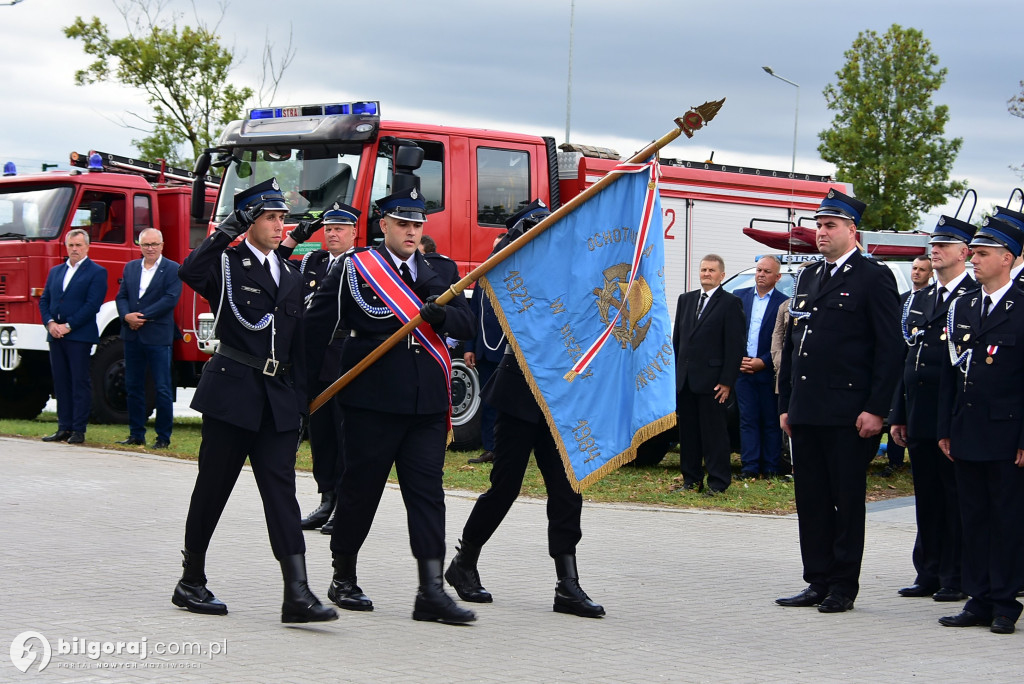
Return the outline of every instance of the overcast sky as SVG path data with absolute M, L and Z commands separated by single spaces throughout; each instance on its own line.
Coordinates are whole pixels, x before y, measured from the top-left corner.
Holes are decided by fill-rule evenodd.
M 835 168 L 819 159 L 817 135 L 832 122 L 821 92 L 844 63 L 844 54 L 860 31 L 871 29 L 883 34 L 893 22 L 922 30 L 949 76 L 934 100 L 951 108 L 946 135 L 965 139 L 952 176 L 967 180 L 980 196 L 979 211 L 1006 202 L 1011 190 L 1024 182 L 1009 166 L 1024 164 L 1024 120 L 1009 115 L 1006 106 L 1024 78 L 1024 10 L 1020 0 L 973 0 L 969 5 L 941 0 L 859 0 L 850 4 L 804 0 L 724 0 L 702 3 L 673 0 L 575 0 L 571 140 L 615 148 L 625 156 L 673 128 L 672 119 L 702 101 L 727 97 L 727 103 L 712 124 L 689 141 L 673 143 L 664 156 L 703 161 L 714 150 L 716 163 L 789 170 L 797 89 L 762 72 L 763 64 L 800 86 L 796 171 L 831 174 Z M 256 86 L 265 35 L 283 49 L 292 31 L 296 54 L 273 105 L 366 99 L 379 100 L 384 118 L 531 132 L 565 138 L 571 0 L 444 0 L 306 1 L 232 0 L 220 25 L 221 40 L 243 59 L 233 73 L 234 83 Z M 45 162 L 66 164 L 69 152 L 94 149 L 131 155 L 131 139 L 142 135 L 117 124 L 127 111 L 146 112 L 145 101 L 136 92 L 114 85 L 74 86 L 73 73 L 90 63 L 79 42 L 65 38 L 62 29 L 79 16 L 100 16 L 119 37 L 124 25 L 111 0 L 24 0 L 13 7 L 0 0 L 0 40 L 4 53 L 0 79 L 0 162 L 12 160 L 28 171 Z M 210 23 L 218 17 L 217 3 L 203 0 L 199 12 Z M 177 0 L 169 5 L 192 23 L 192 3 Z M 930 230 L 939 214 L 955 212 L 957 201 L 926 218 Z

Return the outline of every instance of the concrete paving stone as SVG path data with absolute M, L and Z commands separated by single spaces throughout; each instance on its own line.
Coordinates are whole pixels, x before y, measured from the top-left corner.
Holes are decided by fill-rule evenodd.
M 586 504 L 583 517 L 584 537 L 578 552 L 582 587 L 609 612 L 603 620 L 584 619 L 553 613 L 554 567 L 547 555 L 545 501 L 521 498 L 481 555 L 479 572 L 495 603 L 466 605 L 477 612 L 478 622 L 462 628 L 410 620 L 417 580 L 399 488 L 389 485 L 359 560 L 359 583 L 377 606 L 371 614 L 342 611 L 339 621 L 311 626 L 282 626 L 280 569 L 271 554 L 260 499 L 250 472 L 242 473 L 208 553 L 209 587 L 230 606 L 228 616 L 196 616 L 171 605 L 170 597 L 180 572 L 184 520 L 195 476 L 195 463 L 155 456 L 0 437 L 0 505 L 4 554 L 0 573 L 0 681 L 122 682 L 126 681 L 331 682 L 731 682 L 1018 681 L 1024 666 L 1022 633 L 1000 637 L 980 628 L 957 630 L 938 626 L 938 617 L 956 612 L 960 606 L 899 597 L 895 590 L 914 579 L 910 556 L 915 534 L 912 500 L 869 506 L 861 592 L 853 611 L 838 616 L 776 606 L 773 599 L 803 590 L 795 517 L 733 514 L 654 507 Z M 53 647 L 77 637 L 93 642 L 145 640 L 151 646 L 198 642 L 207 652 L 214 642 L 224 652 L 193 655 L 151 653 L 140 668 L 108 669 L 132 657 L 56 654 L 43 672 L 18 673 L 7 655 L 13 638 L 28 629 L 42 633 Z M 324 601 L 331 576 L 329 537 L 307 532 L 307 566 L 313 591 Z M 447 492 L 449 560 L 476 494 Z M 296 479 L 300 509 L 318 500 L 314 480 L 304 473 Z

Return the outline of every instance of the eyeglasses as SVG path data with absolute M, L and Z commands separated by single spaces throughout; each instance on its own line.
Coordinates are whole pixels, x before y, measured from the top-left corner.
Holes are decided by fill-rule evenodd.
M 152 249 L 160 247 L 163 243 L 141 243 L 139 246 L 142 248 L 148 249 Z

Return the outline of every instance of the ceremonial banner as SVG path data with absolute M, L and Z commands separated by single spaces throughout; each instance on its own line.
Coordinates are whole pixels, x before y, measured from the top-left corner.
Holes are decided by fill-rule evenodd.
M 657 185 L 659 166 L 656 161 L 616 166 L 617 180 L 480 278 L 551 430 L 573 488 L 578 492 L 635 457 L 636 447 L 643 441 L 675 425 L 675 374 L 670 321 L 665 292 L 662 216 Z

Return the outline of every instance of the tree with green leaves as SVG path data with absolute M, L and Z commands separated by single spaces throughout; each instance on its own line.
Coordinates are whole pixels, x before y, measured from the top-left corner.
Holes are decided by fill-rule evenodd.
M 80 16 L 64 30 L 66 37 L 82 41 L 84 52 L 96 59 L 87 68 L 75 72 L 76 85 L 113 81 L 144 92 L 153 111 L 143 114 L 128 111 L 129 122 L 123 119 L 121 124 L 147 134 L 140 139 L 131 141 L 144 159 L 163 158 L 176 165 L 187 165 L 206 148 L 214 143 L 227 123 L 239 117 L 245 101 L 253 96 L 253 89 L 228 83 L 229 73 L 236 62 L 233 51 L 221 45 L 217 32 L 218 26 L 204 24 L 196 15 L 195 26 L 181 25 L 181 16 L 176 13 L 169 17 L 162 16 L 166 0 L 128 0 L 115 4 L 125 21 L 127 34 L 116 38 L 96 16 L 87 22 Z M 271 61 L 274 88 L 293 56 L 290 43 L 284 57 L 276 66 Z M 268 42 L 264 56 L 264 71 L 270 51 Z M 227 6 L 221 5 L 221 19 Z
M 860 33 L 845 54 L 846 62 L 836 74 L 839 80 L 824 89 L 827 107 L 835 112 L 832 127 L 819 133 L 819 151 L 823 159 L 837 165 L 837 180 L 852 183 L 858 198 L 869 204 L 863 218 L 864 228 L 910 230 L 918 226 L 920 214 L 945 203 L 949 197 L 961 194 L 966 190 L 966 182 L 950 180 L 950 170 L 962 144 L 962 138 L 947 139 L 942 136 L 949 117 L 948 106 L 932 104 L 932 95 L 944 82 L 948 70 L 938 67 L 939 60 L 921 31 L 893 24 L 883 36 L 869 30 Z

